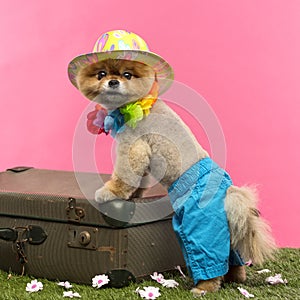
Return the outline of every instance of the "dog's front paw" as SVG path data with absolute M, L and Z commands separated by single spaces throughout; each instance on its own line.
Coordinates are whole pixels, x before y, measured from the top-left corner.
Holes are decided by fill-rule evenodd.
M 114 194 L 105 186 L 101 187 L 103 188 L 98 189 L 95 193 L 95 198 L 96 202 L 101 203 L 102 203 L 113 200 L 119 198 Z
M 192 295 L 193 293 L 194 298 L 201 297 L 205 296 L 207 292 L 207 291 L 196 288 L 193 288 L 191 291 Z

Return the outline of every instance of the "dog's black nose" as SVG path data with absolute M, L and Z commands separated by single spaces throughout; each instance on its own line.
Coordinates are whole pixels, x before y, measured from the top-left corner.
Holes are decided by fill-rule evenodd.
M 119 85 L 120 84 L 118 80 L 110 80 L 108 83 L 109 87 L 113 88 L 117 88 Z

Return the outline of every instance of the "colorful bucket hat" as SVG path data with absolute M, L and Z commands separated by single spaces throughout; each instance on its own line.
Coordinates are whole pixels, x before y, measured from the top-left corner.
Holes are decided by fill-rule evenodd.
M 145 41 L 140 37 L 134 33 L 123 30 L 115 30 L 104 33 L 96 42 L 92 52 L 87 54 L 81 55 L 76 57 L 69 63 L 68 70 L 68 76 L 73 85 L 77 88 L 76 77 L 80 69 L 86 66 L 109 58 L 114 59 L 120 59 L 140 62 L 150 66 L 155 70 L 159 86 L 159 94 L 161 94 L 167 90 L 170 86 L 174 77 L 173 69 L 162 57 L 150 51 Z

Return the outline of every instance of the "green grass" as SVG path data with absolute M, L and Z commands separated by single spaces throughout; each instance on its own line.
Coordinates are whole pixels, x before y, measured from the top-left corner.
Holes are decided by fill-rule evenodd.
M 225 284 L 221 290 L 213 294 L 207 294 L 202 299 L 220 299 L 224 300 L 241 299 L 246 299 L 237 289 L 238 285 L 244 288 L 256 296 L 253 299 L 300 299 L 300 249 L 281 249 L 278 253 L 275 260 L 267 262 L 261 267 L 247 267 L 248 278 L 245 284 Z M 117 289 L 110 288 L 100 289 L 95 289 L 90 286 L 74 284 L 72 290 L 80 294 L 82 298 L 72 298 L 75 299 L 89 299 L 87 300 L 100 299 L 110 300 L 117 299 L 142 299 L 135 292 L 137 287 L 142 288 L 149 285 L 159 287 L 161 293 L 160 300 L 167 299 L 171 300 L 194 299 L 189 290 L 191 287 L 191 281 L 183 279 L 178 275 L 165 274 L 165 278 L 173 278 L 179 282 L 179 287 L 174 289 L 168 289 L 161 286 L 153 281 L 145 281 L 133 284 L 125 288 Z M 8 280 L 8 273 L 0 271 L 0 300 L 13 300 L 36 299 L 40 300 L 69 299 L 62 297 L 63 293 L 63 288 L 58 286 L 55 282 L 44 279 L 38 279 L 43 283 L 44 287 L 42 291 L 30 294 L 25 291 L 26 284 L 35 278 L 26 276 L 22 277 L 14 274 Z M 289 281 L 286 285 L 280 285 L 272 286 L 265 283 L 265 278 L 269 276 L 274 276 L 276 272 L 280 274 Z M 263 268 L 271 269 L 272 273 L 264 274 L 258 274 L 256 271 Z

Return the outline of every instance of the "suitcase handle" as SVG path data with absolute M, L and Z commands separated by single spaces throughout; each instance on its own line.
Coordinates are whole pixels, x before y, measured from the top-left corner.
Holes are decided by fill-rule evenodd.
M 17 240 L 18 236 L 18 232 L 14 229 L 10 228 L 0 228 L 0 239 L 2 239 L 6 241 L 13 241 L 13 242 Z
M 15 173 L 18 173 L 26 171 L 33 168 L 34 167 L 22 166 L 18 166 L 16 167 L 10 168 L 5 171 L 11 171 Z
M 43 243 L 47 238 L 47 234 L 43 229 L 42 227 L 35 225 L 30 225 L 27 227 L 5 228 L 0 228 L 0 239 L 7 241 L 10 241 L 15 242 L 18 238 L 19 234 L 18 233 L 18 229 L 19 231 L 23 231 L 22 236 L 29 244 L 35 245 L 39 245 Z

